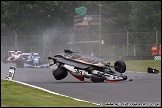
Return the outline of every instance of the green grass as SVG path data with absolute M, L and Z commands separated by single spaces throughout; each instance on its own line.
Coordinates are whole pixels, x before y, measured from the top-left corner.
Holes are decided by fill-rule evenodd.
M 143 72 L 147 72 L 148 67 L 152 67 L 151 68 L 159 70 L 160 73 L 161 71 L 161 60 L 136 60 L 132 61 L 125 61 L 127 67 L 127 71 L 134 71 Z
M 68 97 L 60 96 L 56 95 L 40 90 L 36 88 L 34 88 L 13 82 L 5 80 L 1 80 L 1 106 L 4 107 L 49 107 L 75 107 L 98 107 L 97 105 L 90 103 L 78 101 Z
M 151 68 L 159 70 L 160 74 L 161 72 L 161 60 L 133 60 L 129 61 L 124 61 L 126 64 L 126 71 L 130 71 L 143 72 L 147 72 L 148 67 L 152 67 Z M 110 61 L 110 64 L 113 65 L 115 61 Z

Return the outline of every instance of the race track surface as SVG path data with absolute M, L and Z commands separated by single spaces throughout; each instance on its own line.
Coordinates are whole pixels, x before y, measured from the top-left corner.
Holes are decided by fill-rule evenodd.
M 161 105 L 161 74 L 154 74 L 138 72 L 126 72 L 123 74 L 128 76 L 128 78 L 126 81 L 118 82 L 113 82 L 95 83 L 90 81 L 90 79 L 85 79 L 87 80 L 82 82 L 75 78 L 70 74 L 68 72 L 68 76 L 65 79 L 61 80 L 55 80 L 52 74 L 52 70 L 55 68 L 16 68 L 16 70 L 14 80 L 24 82 L 33 85 L 41 87 L 47 89 L 51 91 L 65 95 L 83 100 L 96 103 L 98 104 L 102 103 L 105 104 L 109 102 L 156 102 L 160 103 L 160 107 Z M 5 64 L 1 63 L 1 78 L 5 78 L 6 77 L 9 70 L 10 66 L 14 66 L 16 65 L 11 63 Z M 133 81 L 129 81 L 129 79 L 133 79 Z

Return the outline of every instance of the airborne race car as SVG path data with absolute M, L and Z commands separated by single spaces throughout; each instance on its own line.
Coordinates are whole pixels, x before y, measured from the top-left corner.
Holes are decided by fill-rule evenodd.
M 82 53 L 73 52 L 69 50 L 64 50 L 64 53 L 58 54 L 55 55 L 53 59 L 53 57 L 48 57 L 48 59 L 54 61 L 52 62 L 54 63 L 49 65 L 51 66 L 55 64 L 58 66 L 56 70 L 53 70 L 53 75 L 56 80 L 61 80 L 65 78 L 68 74 L 68 72 L 72 74 L 73 76 L 81 81 L 84 81 L 84 78 L 90 78 L 91 81 L 94 82 L 114 81 L 120 81 L 127 80 L 127 76 L 121 74 L 124 73 L 126 70 L 126 65 L 124 61 L 120 60 L 115 62 L 113 67 L 112 65 L 111 67 L 110 63 L 104 63 L 104 60 L 100 58 L 94 56 L 82 54 Z M 114 69 L 111 69 L 112 68 Z

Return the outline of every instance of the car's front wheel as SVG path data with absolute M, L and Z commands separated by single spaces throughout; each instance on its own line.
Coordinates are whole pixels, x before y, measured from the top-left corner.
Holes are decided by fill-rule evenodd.
M 63 67 L 60 67 L 55 70 L 53 70 L 53 75 L 56 80 L 61 80 L 65 78 L 68 74 L 67 69 Z
M 118 62 L 117 60 L 114 64 L 114 67 L 116 71 L 120 73 L 124 73 L 126 70 L 126 65 L 124 61 L 120 60 Z

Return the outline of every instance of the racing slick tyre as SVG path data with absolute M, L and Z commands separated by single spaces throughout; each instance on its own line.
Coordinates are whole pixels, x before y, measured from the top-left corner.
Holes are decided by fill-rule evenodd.
M 123 76 L 123 80 L 127 80 L 127 76 Z
M 23 59 L 20 59 L 16 60 L 15 64 L 16 62 L 16 67 L 19 68 L 24 68 L 24 60 Z
M 32 60 L 30 61 L 26 61 L 27 64 L 31 64 L 32 66 L 33 62 Z
M 53 70 L 53 75 L 56 80 L 61 80 L 65 78 L 68 74 L 67 69 L 63 67 L 60 67 L 55 70 Z
M 101 75 L 96 74 L 92 74 L 91 77 L 91 81 L 96 82 L 104 82 L 105 78 Z
M 124 61 L 120 60 L 118 62 L 117 60 L 114 64 L 114 67 L 116 71 L 120 73 L 124 73 L 126 70 L 126 65 Z

